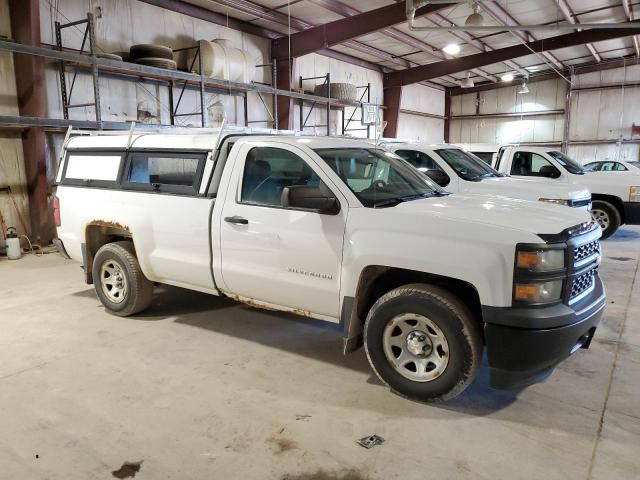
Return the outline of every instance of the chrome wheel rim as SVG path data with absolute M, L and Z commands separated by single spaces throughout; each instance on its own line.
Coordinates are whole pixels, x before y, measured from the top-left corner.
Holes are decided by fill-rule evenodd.
M 597 209 L 592 209 L 591 214 L 592 218 L 598 223 L 603 230 L 606 230 L 610 225 L 610 219 L 608 214 L 604 210 Z
M 102 291 L 109 301 L 118 304 L 124 301 L 127 295 L 128 287 L 126 278 L 123 267 L 115 260 L 110 259 L 104 262 L 101 267 L 100 274 L 100 280 Z
M 435 322 L 425 316 L 417 314 L 402 314 L 391 319 L 385 328 L 383 335 L 383 349 L 387 360 L 397 373 L 410 380 L 417 382 L 431 382 L 441 376 L 446 369 L 449 359 L 449 347 L 445 335 Z

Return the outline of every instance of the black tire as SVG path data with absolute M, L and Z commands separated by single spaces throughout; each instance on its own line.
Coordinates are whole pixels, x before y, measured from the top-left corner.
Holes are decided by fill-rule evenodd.
M 144 276 L 137 260 L 133 243 L 129 241 L 120 241 L 103 245 L 98 251 L 94 259 L 92 271 L 95 290 L 100 300 L 107 310 L 118 316 L 129 316 L 145 310 L 151 303 L 153 292 L 153 283 Z M 124 280 L 121 284 L 126 286 L 121 296 L 117 299 L 109 298 L 114 296 L 113 291 L 113 285 L 109 288 L 102 274 L 103 265 L 106 269 L 109 264 L 113 266 L 117 265 L 117 269 Z
M 138 44 L 130 47 L 130 59 L 135 60 L 147 57 L 168 59 L 171 60 L 173 59 L 173 50 L 170 48 L 162 45 L 144 44 Z
M 612 204 L 603 200 L 593 200 L 592 205 L 592 216 L 600 225 L 603 230 L 602 237 L 604 239 L 611 237 L 618 229 L 622 223 L 621 215 L 618 209 Z
M 348 83 L 331 83 L 329 89 L 326 84 L 317 85 L 314 89 L 314 94 L 318 96 L 327 97 L 328 90 L 330 91 L 332 99 L 341 100 L 347 100 L 349 101 L 357 99 L 357 89 L 355 85 Z
M 373 305 L 367 317 L 364 328 L 364 342 L 366 354 L 373 369 L 379 378 L 390 387 L 393 392 L 411 399 L 427 402 L 435 402 L 449 400 L 460 394 L 473 380 L 482 357 L 483 345 L 480 327 L 467 307 L 456 297 L 447 291 L 434 286 L 423 284 L 413 284 L 397 288 L 384 295 Z M 418 315 L 426 318 L 437 326 L 446 339 L 448 353 L 441 355 L 447 362 L 442 372 L 436 378 L 426 381 L 412 380 L 398 372 L 402 371 L 406 374 L 406 366 L 397 368 L 393 365 L 385 353 L 384 340 L 388 324 L 390 328 L 404 314 Z
M 100 53 L 96 54 L 97 59 L 98 58 L 109 59 L 109 60 L 122 61 L 123 59 L 121 55 L 110 53 Z

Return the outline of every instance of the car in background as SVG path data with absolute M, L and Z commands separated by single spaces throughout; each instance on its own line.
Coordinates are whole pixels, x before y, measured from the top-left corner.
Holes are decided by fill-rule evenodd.
M 439 185 L 452 193 L 473 194 L 487 194 L 534 201 L 544 201 L 590 211 L 591 205 L 591 198 L 589 190 L 582 187 L 551 185 L 546 181 L 538 179 L 515 179 L 500 173 L 474 155 L 454 145 L 445 144 L 433 145 L 418 143 L 405 143 L 396 142 L 383 144 L 386 149 L 393 152 L 404 159 Z
M 640 170 L 640 161 L 628 161 L 616 160 L 614 161 L 607 160 L 603 161 L 596 161 L 585 164 L 584 165 L 585 170 L 593 172 L 601 172 L 608 171 L 612 172 L 625 171 L 630 171 L 635 172 L 636 170 Z

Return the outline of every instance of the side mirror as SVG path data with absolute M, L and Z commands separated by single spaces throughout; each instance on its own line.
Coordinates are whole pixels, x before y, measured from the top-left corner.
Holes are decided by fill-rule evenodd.
M 313 211 L 318 213 L 335 215 L 339 212 L 340 208 L 338 200 L 328 188 L 321 183 L 320 186 L 300 185 L 289 186 L 284 188 L 281 197 L 283 207 L 288 208 L 296 208 Z
M 546 165 L 541 168 L 539 172 L 541 176 L 548 178 L 559 178 L 560 176 L 560 171 L 555 167 L 551 165 Z

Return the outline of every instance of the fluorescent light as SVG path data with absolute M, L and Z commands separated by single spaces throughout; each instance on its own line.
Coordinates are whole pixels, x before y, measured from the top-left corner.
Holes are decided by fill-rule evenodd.
M 507 73 L 501 76 L 501 80 L 504 82 L 510 82 L 514 80 L 514 75 L 511 73 Z
M 449 55 L 456 55 L 460 53 L 460 46 L 457 44 L 453 44 L 453 43 L 445 46 L 443 49 L 444 52 Z

